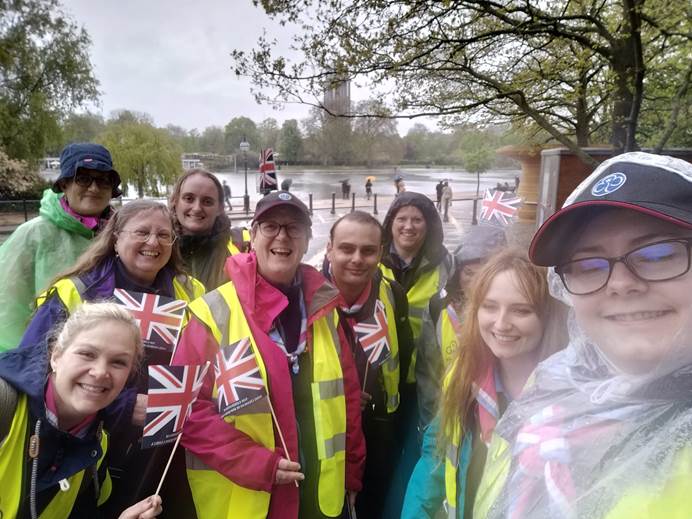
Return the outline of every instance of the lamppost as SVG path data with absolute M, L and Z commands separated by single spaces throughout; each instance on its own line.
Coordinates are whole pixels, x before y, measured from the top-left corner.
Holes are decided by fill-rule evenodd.
M 246 214 L 250 213 L 249 212 L 249 200 L 247 180 L 248 169 L 247 164 L 247 152 L 250 146 L 244 135 L 240 145 L 240 149 L 243 153 L 245 173 L 244 174 L 244 184 L 245 189 L 244 196 L 244 209 Z

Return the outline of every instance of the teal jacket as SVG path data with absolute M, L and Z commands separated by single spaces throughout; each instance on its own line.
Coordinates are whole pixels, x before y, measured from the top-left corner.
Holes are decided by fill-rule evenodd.
M 0 329 L 0 353 L 16 347 L 19 343 L 33 310 L 35 297 L 45 289 L 57 274 L 73 265 L 89 244 L 95 233 L 65 212 L 60 203 L 61 195 L 48 189 L 44 192 L 38 216 L 19 226 L 0 247 Z
M 415 467 L 408 484 L 402 511 L 401 519 L 435 519 L 445 500 L 445 463 L 437 447 L 437 439 L 439 427 L 439 415 L 430 424 L 425 431 L 421 451 L 421 457 Z M 463 519 L 465 505 L 464 501 L 466 493 L 466 476 L 471 459 L 472 433 L 466 433 L 463 438 L 459 452 L 459 460 L 457 476 L 457 504 L 456 502 L 457 519 Z

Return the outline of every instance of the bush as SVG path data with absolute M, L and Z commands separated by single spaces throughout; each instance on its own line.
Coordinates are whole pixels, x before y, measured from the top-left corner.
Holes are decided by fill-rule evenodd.
M 25 161 L 10 159 L 4 151 L 0 149 L 0 199 L 4 200 L 27 199 L 40 199 L 42 195 L 43 190 L 47 188 L 49 184 L 39 176 L 37 172 L 30 169 L 29 165 Z

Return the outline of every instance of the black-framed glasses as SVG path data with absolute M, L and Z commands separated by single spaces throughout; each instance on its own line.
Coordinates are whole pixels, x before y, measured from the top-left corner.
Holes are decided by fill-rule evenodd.
M 307 234 L 307 228 L 303 223 L 293 222 L 286 224 L 280 224 L 276 222 L 268 220 L 266 221 L 259 222 L 258 226 L 260 231 L 266 238 L 273 238 L 278 236 L 282 228 L 286 230 L 287 235 L 291 238 L 304 238 Z
M 93 175 L 79 170 L 74 177 L 74 182 L 81 187 L 89 188 L 94 181 L 99 189 L 105 189 L 107 188 L 112 189 L 114 186 L 114 177 L 109 173 L 105 175 Z
M 670 280 L 686 274 L 690 269 L 690 250 L 692 246 L 692 238 L 682 238 L 664 240 L 639 247 L 619 257 L 606 258 L 602 257 L 592 257 L 582 258 L 565 263 L 556 267 L 556 271 L 562 280 L 565 287 L 572 295 L 587 295 L 598 291 L 606 285 L 610 279 L 615 263 L 622 262 L 632 274 L 641 280 L 653 282 Z
M 150 239 L 152 235 L 156 237 L 157 241 L 164 246 L 171 246 L 177 239 L 177 235 L 166 232 L 153 233 L 153 232 L 142 230 L 136 230 L 132 231 L 126 230 L 121 230 L 120 233 L 129 233 L 136 242 L 145 243 Z

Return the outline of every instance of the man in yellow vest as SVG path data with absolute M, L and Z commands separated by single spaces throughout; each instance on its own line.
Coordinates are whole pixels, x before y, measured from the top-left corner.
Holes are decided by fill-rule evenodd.
M 220 398 L 212 369 L 208 375 L 184 429 L 182 443 L 186 450 L 188 477 L 199 519 L 322 518 L 341 516 L 347 491 L 351 500 L 361 488 L 365 452 L 360 413 L 360 389 L 352 353 L 337 320 L 338 293 L 317 270 L 301 263 L 312 233 L 308 208 L 292 194 L 281 191 L 269 194 L 257 204 L 251 229 L 252 253 L 229 256 L 225 268 L 230 281 L 189 304 L 189 322 L 184 329 L 174 356 L 174 364 L 213 364 L 219 351 L 250 345 L 264 387 L 270 396 L 222 418 L 217 401 L 232 399 L 229 395 L 244 392 L 243 375 L 223 384 L 224 399 Z
M 382 253 L 382 225 L 370 214 L 360 211 L 355 211 L 340 218 L 331 228 L 323 272 L 338 288 L 343 299 L 339 311 L 341 324 L 351 343 L 362 389 L 363 426 L 368 452 L 362 491 L 359 495 L 356 507 L 358 517 L 385 518 L 384 503 L 394 474 L 394 470 L 402 445 L 397 434 L 400 428 L 399 415 L 401 372 L 408 368 L 413 346 L 408 317 L 408 307 L 405 291 L 396 281 L 384 279 L 378 268 Z
M 402 373 L 407 383 L 402 392 L 402 429 L 398 434 L 405 439 L 404 455 L 396 470 L 396 481 L 388 498 L 387 511 L 395 514 L 400 511 L 408 479 L 420 455 L 418 427 L 419 419 L 416 397 L 416 384 L 426 384 L 425 380 L 416 381 L 414 374 L 416 350 L 420 348 L 420 339 L 424 321 L 430 319 L 428 308 L 430 298 L 445 287 L 452 268 L 452 259 L 443 244 L 442 222 L 433 202 L 425 195 L 408 191 L 399 194 L 390 207 L 384 220 L 383 256 L 380 267 L 385 277 L 399 282 L 407 293 L 409 309 L 409 319 L 415 347 L 412 360 L 407 373 Z

